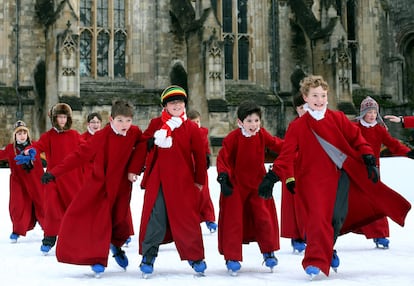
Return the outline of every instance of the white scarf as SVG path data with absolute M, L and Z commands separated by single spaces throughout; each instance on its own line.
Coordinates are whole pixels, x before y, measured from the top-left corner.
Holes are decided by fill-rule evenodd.
M 368 128 L 373 127 L 378 123 L 376 120 L 374 122 L 370 123 L 366 122 L 364 119 L 360 119 L 360 121 L 361 125 Z
M 254 134 L 251 134 L 248 132 L 247 131 L 243 126 L 242 124 L 238 123 L 238 127 L 241 129 L 242 135 L 246 137 L 250 137 L 254 136 L 259 132 L 260 128 L 259 126 L 255 131 Z
M 327 103 L 325 106 L 323 110 L 319 111 L 312 110 L 309 106 L 308 103 L 305 103 L 303 107 L 303 109 L 307 111 L 314 119 L 318 121 L 323 119 L 327 109 Z

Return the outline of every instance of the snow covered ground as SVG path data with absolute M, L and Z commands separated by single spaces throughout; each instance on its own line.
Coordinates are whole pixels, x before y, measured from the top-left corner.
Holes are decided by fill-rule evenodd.
M 279 264 L 272 273 L 262 265 L 262 259 L 257 244 L 244 245 L 244 259 L 238 277 L 230 276 L 226 270 L 223 258 L 217 252 L 217 234 L 210 234 L 204 224 L 201 225 L 205 244 L 207 268 L 205 277 L 195 277 L 191 268 L 186 261 L 180 260 L 173 244 L 161 246 L 159 256 L 156 261 L 154 274 L 148 279 L 143 279 L 138 268 L 141 258 L 138 254 L 137 245 L 137 235 L 133 236 L 131 244 L 125 249 L 129 260 L 129 266 L 126 272 L 120 269 L 111 256 L 107 269 L 100 279 L 94 278 L 90 267 L 58 263 L 53 249 L 49 256 L 43 256 L 40 252 L 42 233 L 38 226 L 25 237 L 21 237 L 15 245 L 10 243 L 11 224 L 8 211 L 9 187 L 9 169 L 0 169 L 0 184 L 2 188 L 0 198 L 0 279 L 2 285 L 79 285 L 155 285 L 160 286 L 181 285 L 198 285 L 219 286 L 234 283 L 239 286 L 290 285 L 308 285 L 308 284 L 344 286 L 363 285 L 387 286 L 392 285 L 414 285 L 413 269 L 414 265 L 414 212 L 409 212 L 404 229 L 390 221 L 391 234 L 389 250 L 376 249 L 373 242 L 360 235 L 350 234 L 340 237 L 336 246 L 341 263 L 337 273 L 332 273 L 328 278 L 321 274 L 316 280 L 310 281 L 306 276 L 301 265 L 302 255 L 292 253 L 289 240 L 281 237 L 281 248 L 276 254 L 279 260 Z M 382 158 L 381 163 L 382 180 L 405 196 L 410 202 L 414 203 L 413 179 L 414 161 L 406 158 Z M 133 198 L 131 203 L 136 233 L 139 229 L 140 214 L 142 203 L 143 193 L 137 182 L 134 186 Z M 209 169 L 210 187 L 212 198 L 218 212 L 219 187 L 215 180 L 216 172 L 214 167 Z M 274 193 L 278 209 L 280 209 L 280 185 L 276 184 Z

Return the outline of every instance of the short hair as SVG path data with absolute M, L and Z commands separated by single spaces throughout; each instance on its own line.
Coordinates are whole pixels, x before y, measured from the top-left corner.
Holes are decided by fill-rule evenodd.
M 102 121 L 102 117 L 99 113 L 95 112 L 90 113 L 87 117 L 87 121 L 88 123 L 95 117 L 97 117 L 99 121 L 103 122 Z
M 298 93 L 293 97 L 293 107 L 296 108 L 305 104 L 305 100 L 303 98 L 302 94 Z
M 186 113 L 188 118 L 191 120 L 198 118 L 202 117 L 201 116 L 200 112 L 199 112 L 196 110 L 192 109 L 192 110 L 187 111 L 187 113 Z
M 321 86 L 324 90 L 328 91 L 329 90 L 329 86 L 327 82 L 324 80 L 322 76 L 316 75 L 311 75 L 302 79 L 300 83 L 300 90 L 301 94 L 307 95 L 309 93 L 309 89 L 311 88 L 315 88 Z
M 242 101 L 239 106 L 237 112 L 237 116 L 240 121 L 242 121 L 248 116 L 252 114 L 257 114 L 261 120 L 262 112 L 260 106 L 255 103 L 254 101 L 250 100 L 244 100 L 246 101 Z
M 120 115 L 128 117 L 133 117 L 134 113 L 134 106 L 129 102 L 125 100 L 121 99 L 118 99 L 113 101 L 111 109 L 111 117 L 113 118 Z

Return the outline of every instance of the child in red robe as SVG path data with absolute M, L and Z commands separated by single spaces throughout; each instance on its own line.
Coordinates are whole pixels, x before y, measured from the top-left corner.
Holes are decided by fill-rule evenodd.
M 408 201 L 380 181 L 374 151 L 362 135 L 360 130 L 341 111 L 333 111 L 327 108 L 328 85 L 321 76 L 312 76 L 304 77 L 301 83 L 301 92 L 306 103 L 304 107 L 307 111 L 303 116 L 292 122 L 287 130 L 282 151 L 273 164 L 273 169 L 267 173 L 259 187 L 259 194 L 266 198 L 271 197 L 273 185 L 278 181 L 282 173 L 287 179 L 283 182 L 291 192 L 295 194 L 296 182 L 298 191 L 297 196 L 303 202 L 305 217 L 303 221 L 304 233 L 307 245 L 302 264 L 305 271 L 311 278 L 321 272 L 328 276 L 331 266 L 335 271 L 339 264 L 339 259 L 334 248 L 338 235 L 352 231 L 381 217 L 388 216 L 400 225 L 404 225 L 404 220 L 411 206 Z
M 199 128 L 194 122 L 187 120 L 186 111 L 187 95 L 184 89 L 175 85 L 166 88 L 161 95 L 161 103 L 163 107 L 161 116 L 151 120 L 148 127 L 143 134 L 143 138 L 146 142 L 140 145 L 134 156 L 130 168 L 130 173 L 139 174 L 145 165 L 145 170 L 141 186 L 145 191 L 140 227 L 139 242 L 139 251 L 142 256 L 140 269 L 144 277 L 153 273 L 155 259 L 158 255 L 160 245 L 174 241 L 181 259 L 187 261 L 197 274 L 203 274 L 207 266 L 204 260 L 204 248 L 200 225 L 199 194 L 206 182 L 206 152 Z
M 410 149 L 399 141 L 391 136 L 386 127 L 379 113 L 379 105 L 374 99 L 368 96 L 360 103 L 360 114 L 357 118 L 357 125 L 360 129 L 362 134 L 372 147 L 376 156 L 378 168 L 380 164 L 380 154 L 382 146 L 386 146 L 392 155 L 399 156 L 406 156 Z M 383 217 L 355 231 L 355 232 L 364 234 L 368 240 L 372 238 L 377 247 L 389 248 L 389 226 L 387 218 Z
M 221 187 L 221 192 L 219 205 L 218 242 L 219 251 L 224 257 L 227 269 L 235 275 L 241 268 L 242 254 L 242 244 L 256 241 L 263 256 L 265 265 L 271 269 L 277 265 L 278 261 L 273 252 L 280 248 L 279 241 L 279 230 L 274 200 L 265 200 L 259 197 L 257 190 L 258 186 L 266 172 L 264 164 L 266 147 L 275 152 L 280 153 L 283 142 L 280 138 L 271 135 L 266 129 L 261 126 L 261 108 L 252 101 L 245 101 L 239 104 L 237 112 L 237 121 L 239 128 L 232 131 L 225 137 L 217 157 L 217 164 L 218 181 Z
M 9 205 L 9 212 L 13 229 L 9 239 L 15 244 L 20 236 L 25 236 L 28 231 L 32 230 L 38 221 L 42 227 L 44 223 L 44 192 L 41 184 L 40 179 L 43 174 L 43 169 L 40 157 L 36 152 L 31 152 L 30 156 L 21 155 L 25 148 L 29 146 L 33 143 L 30 137 L 29 129 L 23 121 L 20 120 L 15 123 L 15 127 L 12 136 L 11 143 L 4 148 L 0 150 L 0 160 L 7 160 L 10 168 L 10 179 L 9 186 L 10 190 Z M 20 157 L 27 158 L 24 162 L 18 162 Z
M 65 158 L 69 154 L 73 152 L 79 145 L 83 141 L 78 131 L 71 129 L 72 123 L 72 109 L 67 103 L 57 103 L 51 109 L 49 114 L 53 128 L 42 134 L 37 142 L 33 143 L 30 147 L 26 148 L 25 152 L 26 156 L 31 148 L 37 149 L 37 153 L 45 153 L 47 162 L 47 171 L 51 170 Z M 59 232 L 62 217 L 75 195 L 80 189 L 83 179 L 83 170 L 81 164 L 77 167 L 44 187 L 45 197 L 45 221 L 43 227 L 45 234 L 41 248 L 42 253 L 46 255 L 56 243 L 56 239 Z
M 89 140 L 74 150 L 59 164 L 48 170 L 42 178 L 44 183 L 49 183 L 62 177 L 84 163 L 94 159 L 92 174 L 84 183 L 63 216 L 56 253 L 59 262 L 81 265 L 91 265 L 92 269 L 97 277 L 103 273 L 107 264 L 109 247 L 119 266 L 125 269 L 128 265 L 128 260 L 124 252 L 121 248 L 130 235 L 131 225 L 130 203 L 132 187 L 128 174 L 128 163 L 134 149 L 141 138 L 142 132 L 137 126 L 132 125 L 133 113 L 133 105 L 123 100 L 115 100 L 112 106 L 108 125 L 94 134 Z

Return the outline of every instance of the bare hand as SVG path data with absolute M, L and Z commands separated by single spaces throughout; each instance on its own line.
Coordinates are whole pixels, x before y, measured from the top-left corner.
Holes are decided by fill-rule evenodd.
M 200 192 L 202 189 L 203 187 L 204 186 L 197 183 L 195 183 L 195 185 L 199 190 Z
M 399 123 L 401 122 L 401 117 L 392 115 L 385 115 L 384 118 L 387 119 L 392 122 Z
M 137 181 L 138 177 L 138 175 L 133 173 L 128 173 L 128 180 L 132 182 L 133 183 Z

